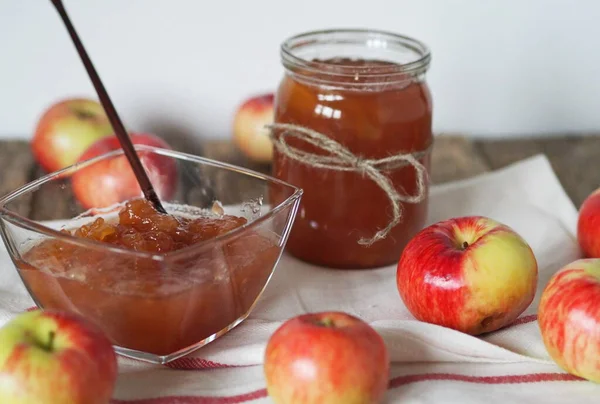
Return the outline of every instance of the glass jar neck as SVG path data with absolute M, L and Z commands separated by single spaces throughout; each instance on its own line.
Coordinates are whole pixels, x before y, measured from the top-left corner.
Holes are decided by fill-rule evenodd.
M 331 30 L 307 32 L 287 39 L 281 46 L 280 53 L 282 62 L 287 74 L 300 81 L 323 86 L 365 90 L 396 85 L 423 79 L 429 67 L 431 55 L 426 45 L 412 38 L 384 31 L 355 29 L 337 29 Z

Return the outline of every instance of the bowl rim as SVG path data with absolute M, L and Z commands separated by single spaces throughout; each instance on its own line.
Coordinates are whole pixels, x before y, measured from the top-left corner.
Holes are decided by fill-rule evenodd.
M 292 190 L 292 194 L 276 206 L 272 207 L 267 213 L 236 228 L 212 238 L 190 245 L 180 249 L 163 253 L 154 253 L 139 251 L 94 240 L 74 236 L 46 226 L 39 221 L 28 218 L 7 208 L 6 205 L 17 197 L 52 180 L 59 179 L 69 173 L 82 169 L 99 161 L 125 154 L 122 148 L 118 149 L 78 162 L 59 170 L 44 175 L 19 187 L 5 195 L 0 197 L 0 217 L 16 225 L 32 231 L 63 240 L 75 245 L 104 251 L 160 261 L 177 258 L 190 252 L 221 241 L 225 239 L 237 236 L 269 219 L 277 214 L 282 210 L 299 201 L 303 193 L 302 189 L 272 176 L 251 169 L 220 161 L 179 151 L 146 145 L 134 144 L 136 151 L 147 151 L 179 160 L 198 163 L 227 170 L 254 177 L 264 181 L 276 183 Z

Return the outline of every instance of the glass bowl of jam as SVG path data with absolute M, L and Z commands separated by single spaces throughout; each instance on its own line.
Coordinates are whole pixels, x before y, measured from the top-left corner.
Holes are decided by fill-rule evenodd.
M 0 199 L 0 233 L 21 279 L 38 307 L 79 313 L 101 327 L 122 355 L 155 363 L 165 363 L 194 351 L 231 330 L 248 316 L 267 284 L 282 254 L 302 195 L 302 190 L 277 179 L 238 167 L 179 152 L 138 145 L 136 152 L 169 165 L 169 194 L 161 199 L 167 213 L 160 213 L 140 194 L 106 206 L 84 207 L 73 191 L 74 179 L 103 166 L 110 160 L 124 159 L 122 149 L 83 162 L 37 179 Z M 268 196 L 273 189 L 288 196 L 274 203 Z M 24 213 L 23 204 L 41 207 Z
M 281 139 L 283 131 L 277 125 L 295 125 L 290 131 L 301 135 L 299 128 L 315 132 L 338 144 L 314 143 L 319 139 L 296 136 L 286 136 L 287 145 L 295 150 L 293 154 L 280 147 L 275 148 L 271 175 L 304 189 L 298 215 L 285 250 L 298 258 L 321 266 L 349 269 L 374 268 L 396 263 L 407 243 L 426 222 L 429 184 L 426 175 L 430 169 L 430 154 L 433 142 L 432 127 L 432 99 L 425 77 L 432 57 L 428 47 L 416 39 L 389 32 L 365 29 L 332 29 L 302 33 L 289 38 L 282 43 L 280 53 L 284 71 L 275 95 L 274 139 Z M 382 177 L 376 183 L 373 173 L 358 165 L 358 161 L 370 163 Z M 400 197 L 381 187 L 385 181 Z M 283 200 L 284 196 L 273 195 L 278 200 Z M 373 237 L 383 230 L 383 237 Z M 391 200 L 399 200 L 395 207 Z

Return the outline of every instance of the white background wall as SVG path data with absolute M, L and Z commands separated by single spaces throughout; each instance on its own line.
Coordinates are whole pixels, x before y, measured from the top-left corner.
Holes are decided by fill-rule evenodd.
M 435 132 L 460 132 L 476 136 L 509 136 L 600 131 L 600 1 L 592 0 L 244 0 L 64 0 L 69 12 L 118 109 L 131 129 L 160 131 L 169 128 L 204 137 L 229 137 L 232 114 L 240 101 L 253 93 L 274 89 L 282 73 L 278 53 L 279 43 L 288 36 L 307 30 L 345 26 L 386 29 L 414 36 L 424 41 L 432 48 L 433 64 L 428 77 L 434 96 Z M 0 0 L 0 137 L 30 137 L 37 118 L 45 107 L 59 98 L 74 95 L 94 96 L 93 90 L 65 31 L 49 0 Z

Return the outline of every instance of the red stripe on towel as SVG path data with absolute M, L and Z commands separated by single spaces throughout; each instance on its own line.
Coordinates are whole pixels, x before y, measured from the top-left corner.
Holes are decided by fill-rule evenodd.
M 252 392 L 233 396 L 219 397 L 197 396 L 172 396 L 144 399 L 124 400 L 112 400 L 110 404 L 236 404 L 267 397 L 266 388 Z
M 512 323 L 507 326 L 510 327 L 516 325 L 524 324 L 532 322 L 537 321 L 537 315 L 533 314 L 534 315 L 528 315 L 518 318 Z
M 194 370 L 217 369 L 223 368 L 242 367 L 239 365 L 231 365 L 219 363 L 204 359 L 192 357 L 182 357 L 165 364 L 168 368 L 179 370 Z
M 581 381 L 584 380 L 573 375 L 562 373 L 543 373 L 516 375 L 492 376 L 472 376 L 456 374 L 442 373 L 430 373 L 426 374 L 400 376 L 390 380 L 390 388 L 395 388 L 404 385 L 418 382 L 429 381 L 455 381 L 482 384 L 508 384 L 531 383 L 565 381 Z

